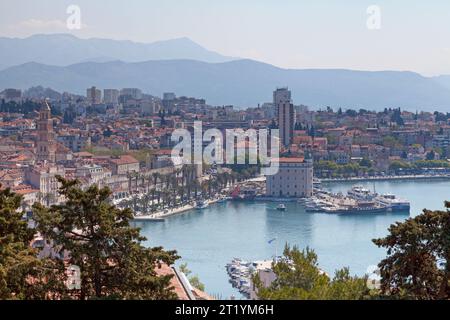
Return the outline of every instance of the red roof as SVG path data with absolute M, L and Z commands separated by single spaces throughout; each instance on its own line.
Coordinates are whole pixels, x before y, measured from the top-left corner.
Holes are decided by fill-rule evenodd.
M 171 155 L 172 151 L 171 149 L 161 149 L 159 150 L 158 150 L 151 152 L 155 155 Z
M 281 157 L 283 158 L 279 158 L 278 161 L 280 163 L 302 163 L 304 162 L 304 158 L 302 157 Z M 278 159 L 274 159 L 275 163 L 277 160 Z
M 133 157 L 129 155 L 122 155 L 124 156 L 120 156 L 117 158 L 111 158 L 110 161 L 111 162 L 117 165 L 130 164 L 138 163 L 140 162 Z

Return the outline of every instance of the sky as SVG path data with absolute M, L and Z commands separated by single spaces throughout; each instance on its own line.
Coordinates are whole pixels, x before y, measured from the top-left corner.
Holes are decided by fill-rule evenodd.
M 25 37 L 39 33 L 71 33 L 82 38 L 105 38 L 146 42 L 187 37 L 208 49 L 229 56 L 253 59 L 285 68 L 336 68 L 366 70 L 400 70 L 415 71 L 427 76 L 443 74 L 450 74 L 450 0 L 444 0 L 264 0 L 73 0 L 0 0 L 0 37 Z M 81 30 L 68 30 L 66 22 L 69 16 L 66 11 L 69 5 L 78 5 L 81 13 Z

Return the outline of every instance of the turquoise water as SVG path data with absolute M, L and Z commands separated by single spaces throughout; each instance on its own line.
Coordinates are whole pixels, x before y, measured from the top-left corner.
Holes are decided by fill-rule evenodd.
M 151 246 L 161 245 L 168 249 L 176 249 L 193 273 L 198 275 L 206 287 L 206 292 L 225 298 L 232 296 L 240 297 L 239 293 L 231 287 L 224 266 L 234 257 L 250 260 L 268 259 L 277 253 L 281 253 L 285 243 L 294 244 L 302 248 L 308 246 L 314 249 L 318 255 L 320 267 L 332 275 L 336 269 L 349 266 L 351 273 L 360 275 L 364 274 L 369 266 L 377 264 L 385 255 L 384 250 L 378 248 L 372 243 L 371 239 L 383 236 L 391 224 L 419 214 L 423 208 L 434 209 L 442 209 L 444 200 L 450 199 L 450 181 L 430 181 L 400 181 L 359 183 L 380 193 L 392 193 L 411 200 L 411 214 L 396 213 L 345 215 L 334 215 L 319 213 L 306 213 L 301 205 L 296 203 L 287 203 L 287 212 L 276 211 L 277 203 L 251 202 L 231 202 L 216 204 L 204 210 L 194 210 L 187 213 L 171 217 L 162 222 L 143 222 L 138 223 Z M 334 192 L 346 192 L 354 183 L 332 183 L 322 186 Z M 267 242 L 274 238 L 278 238 L 271 245 Z

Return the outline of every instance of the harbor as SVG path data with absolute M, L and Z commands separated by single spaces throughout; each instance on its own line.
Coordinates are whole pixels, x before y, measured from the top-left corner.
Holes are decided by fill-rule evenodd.
M 305 204 L 306 212 L 320 212 L 340 214 L 376 213 L 401 211 L 410 213 L 410 202 L 391 193 L 379 194 L 360 185 L 356 185 L 345 193 L 334 193 L 321 189 L 315 189 L 313 197 L 300 202 Z
M 207 208 L 200 210 L 194 209 L 166 217 L 164 222 L 135 222 L 136 226 L 141 228 L 144 236 L 148 237 L 147 246 L 162 246 L 171 249 L 176 249 L 183 259 L 180 263 L 186 262 L 193 273 L 197 274 L 206 287 L 206 292 L 226 298 L 233 296 L 239 299 L 244 297 L 237 288 L 233 288 L 229 281 L 229 276 L 224 267 L 236 257 L 240 257 L 248 261 L 260 261 L 272 257 L 277 250 L 280 254 L 285 244 L 297 245 L 301 248 L 310 247 L 319 255 L 319 267 L 332 276 L 336 269 L 348 266 L 352 274 L 363 275 L 369 266 L 376 265 L 386 255 L 384 250 L 377 247 L 372 243 L 372 239 L 385 236 L 390 225 L 417 215 L 425 208 L 432 210 L 443 209 L 443 202 L 448 199 L 449 181 L 445 180 L 425 181 L 405 180 L 401 181 L 378 181 L 374 183 L 378 194 L 394 194 L 410 200 L 410 212 L 396 211 L 377 213 L 341 214 L 325 214 L 321 212 L 306 212 L 305 205 L 300 203 L 283 201 L 286 207 L 285 212 L 276 209 L 279 202 L 249 200 L 235 201 L 227 201 L 211 204 Z M 355 182 L 339 183 L 322 182 L 322 188 L 332 193 L 345 193 L 354 186 Z M 357 182 L 367 189 L 373 190 L 373 182 Z M 267 244 L 272 238 L 278 238 L 277 243 Z
M 268 274 L 268 278 L 275 279 L 275 277 L 272 271 L 272 264 L 282 258 L 278 257 L 271 260 L 250 261 L 246 261 L 239 258 L 233 258 L 231 262 L 227 263 L 225 267 L 229 277 L 229 281 L 233 288 L 237 289 L 245 298 L 250 299 L 254 298 L 255 294 L 255 290 L 252 279 L 254 275 L 258 272 L 263 271 Z

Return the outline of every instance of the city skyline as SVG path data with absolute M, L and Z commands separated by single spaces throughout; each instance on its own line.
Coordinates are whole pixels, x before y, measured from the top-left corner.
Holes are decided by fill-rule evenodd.
M 398 1 L 394 3 L 386 1 L 348 1 L 345 5 L 332 1 L 316 1 L 310 4 L 303 1 L 286 1 L 282 3 L 273 1 L 237 3 L 233 1 L 225 3 L 200 1 L 190 2 L 176 2 L 135 1 L 125 5 L 117 1 L 102 1 L 90 2 L 82 0 L 76 2 L 60 1 L 56 4 L 51 1 L 40 1 L 38 5 L 26 0 L 12 2 L 8 1 L 1 3 L 0 36 L 21 38 L 40 33 L 70 33 L 81 38 L 99 38 L 120 39 L 146 43 L 183 37 L 187 37 L 207 48 L 227 56 L 252 59 L 272 64 L 284 68 L 337 68 L 363 70 L 406 70 L 428 75 L 450 74 L 450 45 L 449 40 L 450 21 L 446 18 L 450 5 L 444 1 L 435 1 L 432 7 L 418 1 Z M 66 23 L 69 16 L 66 9 L 71 5 L 77 5 L 81 12 L 81 30 L 68 30 Z M 368 29 L 368 21 L 373 15 L 369 8 L 375 5 L 380 9 L 380 29 Z M 125 17 L 134 17 L 130 21 Z

